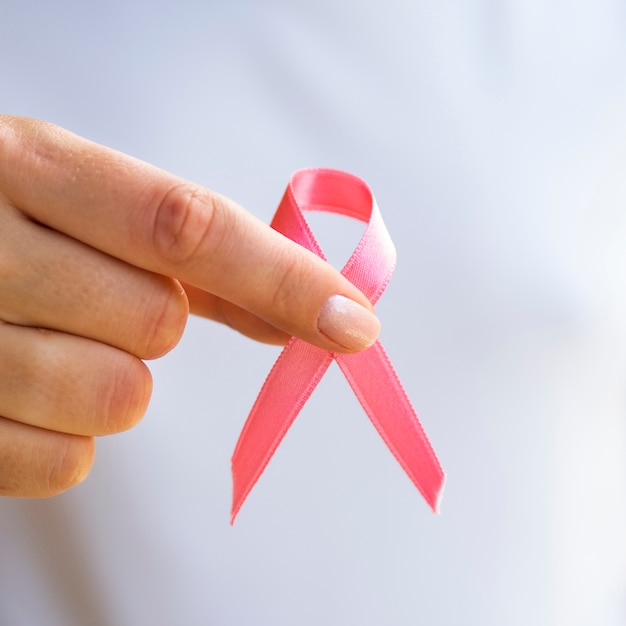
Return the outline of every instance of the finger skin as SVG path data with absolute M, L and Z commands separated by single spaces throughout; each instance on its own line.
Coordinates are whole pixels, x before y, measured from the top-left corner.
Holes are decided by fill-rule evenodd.
M 0 322 L 0 416 L 49 430 L 81 435 L 106 435 L 123 431 L 132 427 L 142 418 L 147 408 L 152 389 L 152 380 L 149 370 L 141 360 L 125 352 L 89 339 L 47 330 L 20 327 Z
M 188 314 L 188 302 L 183 289 L 178 281 L 130 265 L 63 234 L 34 222 L 18 210 L 0 199 L 0 319 L 17 325 L 43 327 L 93 339 L 146 359 L 159 357 L 176 345 L 184 329 Z
M 371 304 L 362 293 L 328 264 L 253 217 L 229 199 L 173 176 L 140 161 L 82 139 L 57 127 L 27 119 L 4 117 L 0 119 L 0 185 L 12 203 L 34 219 L 133 265 L 183 281 L 229 302 L 287 333 L 329 350 L 349 351 L 321 333 L 317 326 L 318 316 L 325 302 L 335 294 L 344 295 L 372 311 Z
M 56 432 L 39 428 L 0 417 L 0 496 L 37 498 L 54 496 L 82 482 L 89 472 L 93 463 L 95 454 L 95 442 L 93 438 Z
M 285 345 L 291 336 L 287 333 L 282 331 L 242 308 L 212 294 L 191 285 L 183 284 L 185 290 L 189 300 L 191 313 L 214 320 L 230 327 L 242 334 L 257 341 L 275 345 Z

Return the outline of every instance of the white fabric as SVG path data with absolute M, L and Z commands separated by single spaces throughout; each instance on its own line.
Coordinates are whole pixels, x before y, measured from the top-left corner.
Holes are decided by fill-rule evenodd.
M 626 13 L 618 1 L 553 3 L 536 0 L 504 1 L 256 2 L 23 0 L 4 4 L 0 19 L 0 101 L 4 111 L 44 118 L 229 195 L 268 221 L 293 170 L 310 164 L 347 169 L 370 182 L 399 252 L 398 269 L 377 309 L 383 324 L 382 338 L 449 475 L 440 516 L 433 516 L 373 430 L 336 367 L 322 380 L 231 529 L 229 461 L 240 427 L 278 350 L 251 342 L 211 322 L 193 319 L 178 349 L 152 365 L 156 389 L 147 417 L 134 431 L 100 441 L 95 468 L 85 483 L 63 496 L 45 501 L 0 500 L 0 624 L 10 626 L 320 625 L 622 626 L 626 621 L 626 80 Z M 356 233 L 349 227 L 326 239 L 317 227 L 323 247 L 348 255 Z

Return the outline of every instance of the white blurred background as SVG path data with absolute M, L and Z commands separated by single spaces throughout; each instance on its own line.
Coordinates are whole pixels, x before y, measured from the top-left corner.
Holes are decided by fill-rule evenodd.
M 44 501 L 0 500 L 0 624 L 8 626 L 163 626 L 175 624 L 229 626 L 417 626 L 623 626 L 626 622 L 626 13 L 621 1 L 571 2 L 511 0 L 345 2 L 109 0 L 105 2 L 4 0 L 0 12 L 0 109 L 48 120 L 227 194 L 268 222 L 293 170 L 309 165 L 345 168 L 370 183 L 398 251 L 398 268 L 377 309 L 383 324 L 382 339 L 449 475 L 440 516 L 434 517 L 372 428 L 337 367 L 331 367 L 230 528 L 230 457 L 241 426 L 279 350 L 257 345 L 213 323 L 193 318 L 178 349 L 150 366 L 156 379 L 153 401 L 144 421 L 132 432 L 99 441 L 96 464 L 85 484 L 60 497 Z M 349 255 L 358 233 L 339 218 L 315 225 L 332 258 Z

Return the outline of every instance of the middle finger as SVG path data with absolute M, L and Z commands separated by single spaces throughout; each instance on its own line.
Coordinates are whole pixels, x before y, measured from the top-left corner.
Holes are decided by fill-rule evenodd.
M 12 206 L 2 203 L 0 207 L 0 319 L 17 325 L 42 327 L 82 336 L 119 348 L 141 358 L 155 358 L 165 353 L 175 345 L 182 334 L 188 313 L 187 299 L 181 285 L 175 280 L 140 269 L 92 248 L 72 238 L 34 222 Z

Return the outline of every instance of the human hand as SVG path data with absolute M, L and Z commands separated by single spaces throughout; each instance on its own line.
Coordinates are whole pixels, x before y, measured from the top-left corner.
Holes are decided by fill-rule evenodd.
M 147 408 L 153 382 L 143 360 L 159 357 L 173 348 L 181 337 L 189 310 L 224 323 L 257 340 L 281 345 L 292 335 L 329 350 L 351 352 L 366 348 L 375 340 L 380 327 L 365 296 L 328 264 L 267 226 L 224 197 L 120 153 L 95 144 L 45 122 L 0 115 L 0 495 L 38 497 L 54 495 L 80 482 L 90 471 L 95 449 L 94 437 L 122 431 L 137 423 Z

